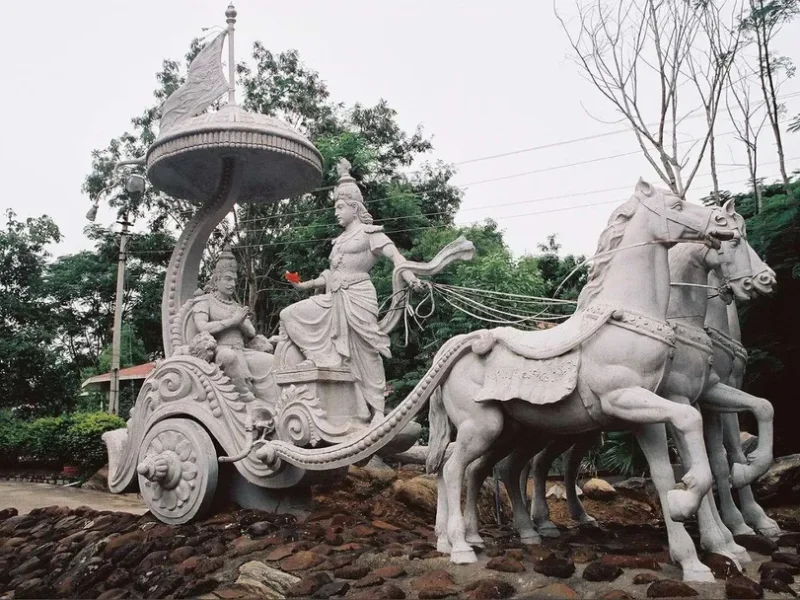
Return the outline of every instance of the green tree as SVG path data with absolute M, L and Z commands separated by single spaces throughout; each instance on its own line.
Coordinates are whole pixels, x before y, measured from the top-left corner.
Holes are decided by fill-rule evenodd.
M 54 346 L 60 315 L 46 294 L 44 275 L 50 254 L 45 250 L 48 244 L 58 242 L 61 237 L 57 225 L 47 216 L 19 221 L 10 209 L 6 214 L 6 224 L 0 231 L 0 406 L 16 408 L 25 413 L 40 414 L 67 408 L 73 403 L 77 387 L 77 371 Z
M 746 217 L 748 240 L 759 255 L 776 272 L 778 284 L 776 293 L 769 297 L 760 297 L 739 306 L 742 329 L 742 340 L 749 354 L 745 385 L 747 391 L 770 400 L 775 408 L 775 453 L 780 454 L 800 451 L 792 420 L 780 416 L 791 415 L 795 409 L 793 395 L 786 392 L 794 387 L 794 365 L 800 364 L 800 329 L 797 325 L 797 300 L 800 290 L 800 181 L 794 180 L 788 189 L 781 184 L 769 185 L 763 187 L 763 210 L 756 215 L 756 201 L 751 192 L 735 195 L 737 210 Z
M 560 256 L 561 245 L 557 240 L 557 234 L 547 235 L 547 242 L 538 244 L 538 249 L 541 253 L 537 258 L 539 269 L 545 282 L 544 297 L 555 297 L 568 300 L 576 300 L 586 282 L 588 269 L 582 264 L 586 257 L 569 254 L 563 257 Z
M 58 337 L 61 347 L 79 369 L 96 366 L 103 348 L 111 344 L 117 279 L 118 235 L 111 231 L 98 227 L 87 228 L 89 237 L 95 241 L 95 249 L 58 257 L 46 269 L 46 291 L 63 317 L 59 322 Z M 125 294 L 123 300 L 123 319 L 132 329 L 143 344 L 145 356 L 154 357 L 162 353 L 160 310 L 165 270 L 169 259 L 169 249 L 174 243 L 174 237 L 162 231 L 131 235 L 128 244 L 128 258 L 125 271 Z

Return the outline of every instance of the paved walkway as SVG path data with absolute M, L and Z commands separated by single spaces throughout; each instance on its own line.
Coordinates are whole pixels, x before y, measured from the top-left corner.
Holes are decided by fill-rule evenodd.
M 147 512 L 145 504 L 137 494 L 114 494 L 97 491 L 38 483 L 0 481 L 0 509 L 14 507 L 22 514 L 30 512 L 32 509 L 56 505 L 74 508 L 81 506 L 88 506 L 97 510 L 108 510 L 140 514 Z

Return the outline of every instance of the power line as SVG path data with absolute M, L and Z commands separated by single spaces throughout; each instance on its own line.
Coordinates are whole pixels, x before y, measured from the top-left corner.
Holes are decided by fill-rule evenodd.
M 473 186 L 516 178 L 535 174 L 539 174 L 562 169 L 585 165 L 628 156 L 636 155 L 641 153 L 641 149 L 614 155 L 605 156 L 528 171 L 472 182 L 458 186 L 451 186 L 463 192 Z M 379 198 L 365 200 L 364 205 L 395 199 L 411 197 L 421 198 L 423 193 L 437 191 L 438 187 L 400 193 Z M 317 213 L 331 210 L 327 208 L 310 209 L 305 211 L 299 211 L 251 219 L 239 220 L 240 224 L 265 221 L 277 218 Z M 677 144 L 698 143 L 706 138 L 694 138 L 689 140 L 683 140 Z M 736 131 L 730 131 L 714 136 L 718 138 L 738 133 Z
M 630 185 L 578 192 L 573 193 L 542 197 L 525 200 L 459 209 L 461 211 L 469 211 L 500 208 L 501 207 L 535 203 L 546 201 L 609 192 L 630 189 Z M 417 217 L 424 217 L 444 215 L 448 211 L 438 211 L 434 212 L 424 213 L 416 215 L 406 215 L 374 220 L 376 224 Z M 749 168 L 746 165 L 738 165 L 728 169 L 718 170 L 717 175 Z M 300 230 L 321 227 L 328 224 L 314 224 L 308 225 L 295 226 L 293 230 Z M 240 230 L 239 233 L 248 233 L 261 232 L 263 229 L 248 229 Z M 696 175 L 696 177 L 708 177 L 713 174 L 709 172 Z M 330 211 L 330 207 L 323 209 L 315 209 L 306 212 Z M 777 164 L 778 160 L 762 165 Z M 308 214 L 305 212 L 291 213 L 297 215 Z M 389 198 L 376 199 L 372 202 L 384 200 Z M 251 221 L 239 221 L 240 224 Z
M 551 200 L 568 198 L 629 189 L 630 185 L 596 190 L 591 190 L 511 202 L 460 209 L 464 211 L 493 209 L 501 207 L 535 203 Z M 446 211 L 429 212 L 416 215 L 407 215 L 376 220 L 376 223 L 383 223 L 407 218 L 433 216 L 446 214 Z M 274 218 L 291 215 L 299 215 L 330 210 L 330 208 L 324 208 L 272 216 L 266 218 Z M 739 165 L 728 169 L 718 170 L 717 174 L 728 173 L 748 168 L 747 165 Z M 322 224 L 294 226 L 293 230 L 298 231 L 322 226 Z M 239 230 L 239 233 L 250 233 L 261 232 L 263 229 L 251 229 Z M 697 175 L 697 177 L 710 177 L 712 173 L 708 172 Z M 780 161 L 772 161 L 768 163 L 762 163 L 762 166 L 776 164 Z M 750 179 L 734 182 L 735 183 L 748 183 Z M 387 197 L 373 200 L 375 202 L 387 199 Z M 794 157 L 787 160 L 798 160 L 800 157 Z M 253 222 L 249 221 L 240 221 L 238 223 Z M 415 194 L 407 194 L 412 196 Z
M 525 176 L 542 173 L 615 159 L 640 154 L 641 148 L 634 151 L 607 156 L 598 157 L 581 161 L 559 165 L 476 181 L 461 185 L 452 187 L 463 192 L 473 186 L 502 181 Z M 562 145 L 570 144 L 632 130 L 626 129 L 610 132 L 566 140 L 520 150 L 463 161 L 455 164 L 467 164 L 491 158 L 497 158 L 525 152 L 550 148 Z M 364 204 L 371 204 L 399 198 L 422 198 L 421 194 L 438 190 L 439 186 L 406 192 L 374 199 L 366 200 Z M 267 221 L 274 219 L 323 212 L 331 209 L 326 207 L 324 208 L 312 209 L 250 219 L 240 220 L 239 224 Z M 310 194 L 317 193 L 334 189 L 336 186 L 325 186 L 311 190 Z M 677 144 L 695 143 L 705 140 L 705 137 L 681 141 Z M 736 130 L 714 135 L 717 138 L 738 133 Z M 781 100 L 800 95 L 800 91 L 779 97 Z M 445 210 L 437 213 L 427 213 L 428 216 L 446 214 Z M 564 195 L 549 198 L 554 199 L 573 196 L 571 195 Z M 605 191 L 612 191 L 616 189 L 626 189 L 622 188 L 610 188 Z M 471 208 L 466 210 L 474 210 L 477 208 Z M 245 232 L 258 230 L 244 230 Z M 184 210 L 179 214 L 185 214 Z M 726 86 L 731 87 L 733 83 Z M 524 203 L 529 201 L 520 201 Z M 398 219 L 402 217 L 394 217 Z
M 613 199 L 574 206 L 557 208 L 511 215 L 493 217 L 492 220 L 510 219 L 579 209 L 624 202 L 626 199 Z M 336 238 L 318 238 L 303 240 L 288 240 L 280 242 L 272 242 L 260 244 L 244 244 L 231 246 L 239 249 L 272 247 L 299 244 L 310 244 L 331 241 Z M 393 234 L 427 230 L 467 227 L 482 223 L 485 219 L 458 224 L 432 225 L 403 229 L 387 232 Z M 137 252 L 136 254 L 146 254 L 168 252 L 172 248 L 164 250 L 154 250 Z M 750 182 L 750 178 L 723 185 L 730 185 Z M 730 169 L 723 172 L 729 172 L 739 169 Z M 764 164 L 776 164 L 777 161 Z M 796 160 L 795 157 L 789 160 Z
M 568 139 L 506 152 L 469 159 L 452 163 L 457 166 L 516 155 L 573 144 L 630 132 L 635 130 L 627 126 L 626 128 L 592 135 Z M 701 110 L 698 108 L 679 120 L 680 121 L 705 117 L 703 113 L 692 115 L 691 113 Z M 725 89 L 730 89 L 734 85 L 746 79 L 751 79 L 748 75 L 734 82 L 732 82 L 725 86 Z M 800 91 L 777 98 L 781 100 L 800 95 Z M 654 122 L 646 125 L 646 128 L 660 126 L 660 122 Z M 759 107 L 762 106 L 766 103 L 762 101 Z
M 629 152 L 595 158 L 497 177 L 454 186 L 458 190 L 464 191 L 473 186 L 558 170 L 640 154 L 642 150 L 638 149 Z M 610 132 L 570 139 L 503 153 L 481 157 L 453 163 L 454 166 L 464 165 L 491 159 L 504 157 L 576 143 L 632 131 L 630 127 Z M 255 222 L 274 218 L 299 215 L 330 210 L 327 208 L 322 208 L 240 221 L 240 223 Z M 365 201 L 364 205 L 385 200 L 406 197 L 410 195 L 419 197 L 420 193 L 436 191 L 438 187 L 406 193 Z M 335 189 L 336 185 L 330 185 L 317 188 L 307 193 L 311 194 L 318 193 Z M 714 134 L 714 138 L 718 138 L 738 134 L 737 129 L 719 134 Z M 681 141 L 677 144 L 697 143 L 706 139 L 704 137 Z M 777 98 L 781 100 L 800 96 L 800 92 L 794 92 Z M 422 170 L 408 171 L 403 175 L 409 175 L 423 172 Z M 681 120 L 703 117 L 703 114 L 685 117 Z M 745 77 L 729 85 L 729 87 L 748 77 Z M 660 123 L 654 123 L 649 126 L 655 126 Z M 725 119 L 733 121 L 729 116 Z M 761 105 L 765 104 L 762 100 Z
M 641 154 L 642 150 L 640 149 L 634 151 L 608 156 L 589 159 L 582 161 L 534 170 L 493 178 L 468 183 L 463 185 L 464 190 L 476 185 L 516 178 L 533 174 L 538 174 L 551 171 L 594 163 L 612 159 Z M 696 138 L 679 142 L 678 145 L 703 141 L 705 137 L 701 138 Z M 730 131 L 714 136 L 718 138 L 736 133 L 736 131 Z
M 581 161 L 512 174 L 453 186 L 457 190 L 464 191 L 473 186 L 537 174 L 630 156 L 640 154 L 642 149 L 614 155 L 598 157 Z M 571 144 L 633 131 L 629 128 L 560 141 L 513 151 L 471 159 L 454 163 L 455 166 L 472 163 Z M 326 211 L 330 208 L 314 209 L 239 221 L 240 224 Z M 437 191 L 438 187 L 403 193 L 376 199 L 366 200 L 364 204 L 411 196 L 419 197 L 421 193 Z M 317 188 L 306 193 L 313 194 L 333 190 L 336 185 L 330 185 Z M 681 141 L 677 144 L 695 143 L 705 140 L 705 137 Z M 800 95 L 800 91 L 781 96 L 777 98 L 783 100 Z M 719 134 L 714 134 L 716 138 L 739 133 L 734 130 Z M 405 172 L 405 176 L 423 172 L 422 170 Z M 744 77 L 726 86 L 728 88 L 748 77 Z M 697 118 L 705 116 L 701 114 L 682 118 Z M 182 211 L 178 214 L 193 214 L 194 211 Z M 728 115 L 727 120 L 734 120 Z M 659 125 L 654 123 L 650 126 Z

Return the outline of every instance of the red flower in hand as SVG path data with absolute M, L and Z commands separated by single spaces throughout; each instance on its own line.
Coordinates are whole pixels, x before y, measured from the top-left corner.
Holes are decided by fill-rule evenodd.
M 297 284 L 301 282 L 301 278 L 297 272 L 288 272 L 288 270 L 285 274 L 285 277 L 288 282 L 295 284 Z

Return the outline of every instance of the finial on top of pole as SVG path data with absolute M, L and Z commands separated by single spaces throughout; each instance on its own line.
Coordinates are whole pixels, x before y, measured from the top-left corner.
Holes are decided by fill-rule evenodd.
M 228 24 L 232 24 L 235 23 L 237 12 L 233 4 L 234 3 L 230 3 L 225 13 L 227 20 Z
M 228 98 L 228 102 L 231 106 L 236 104 L 235 97 L 235 70 L 236 68 L 234 54 L 234 25 L 236 21 L 237 11 L 231 1 L 225 12 L 228 28 L 229 70 L 229 78 L 228 85 L 229 89 Z

